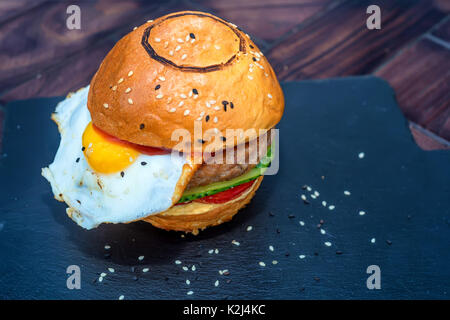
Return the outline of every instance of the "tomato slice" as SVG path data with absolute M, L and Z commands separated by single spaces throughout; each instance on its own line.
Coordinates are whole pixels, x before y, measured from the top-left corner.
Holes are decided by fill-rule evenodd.
M 216 204 L 225 203 L 234 199 L 238 197 L 247 190 L 254 184 L 255 180 L 254 180 L 247 182 L 218 193 L 216 194 L 204 197 L 195 200 L 193 201 L 204 203 L 212 203 Z
M 150 155 L 150 156 L 155 155 L 162 155 L 171 153 L 171 150 L 167 149 L 152 147 L 136 144 L 126 141 L 120 139 L 105 132 L 97 127 L 93 124 L 93 128 L 107 140 L 113 143 L 121 145 L 130 147 L 134 149 L 143 154 Z

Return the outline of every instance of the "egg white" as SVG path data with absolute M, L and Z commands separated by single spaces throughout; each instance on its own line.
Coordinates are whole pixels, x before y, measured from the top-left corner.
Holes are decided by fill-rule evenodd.
M 130 166 L 123 170 L 125 176 L 121 177 L 120 172 L 109 174 L 96 173 L 88 164 L 82 151 L 82 135 L 91 118 L 87 105 L 89 86 L 82 89 L 59 103 L 53 117 L 58 126 L 61 136 L 61 141 L 53 163 L 42 169 L 42 174 L 50 183 L 56 199 L 68 203 L 67 214 L 78 224 L 87 229 L 92 229 L 103 223 L 123 223 L 141 219 L 147 216 L 161 212 L 169 208 L 172 204 L 172 197 L 177 183 L 182 173 L 182 169 L 187 160 L 180 156 L 173 154 L 149 156 L 141 153 Z M 141 162 L 147 163 L 144 167 Z

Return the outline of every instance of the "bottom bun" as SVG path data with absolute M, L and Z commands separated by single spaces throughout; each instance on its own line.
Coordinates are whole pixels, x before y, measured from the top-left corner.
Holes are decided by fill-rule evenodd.
M 249 203 L 261 183 L 263 176 L 257 178 L 252 186 L 237 198 L 225 203 L 217 204 L 200 203 L 194 201 L 186 204 L 174 206 L 167 210 L 158 214 L 146 217 L 143 221 L 150 223 L 154 226 L 162 229 L 189 232 L 197 235 L 200 231 L 210 226 L 214 226 L 228 221 L 242 208 Z

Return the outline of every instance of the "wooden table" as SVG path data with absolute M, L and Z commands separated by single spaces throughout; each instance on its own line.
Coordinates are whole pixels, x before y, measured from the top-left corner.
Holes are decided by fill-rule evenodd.
M 198 10 L 210 12 L 238 25 L 250 35 L 269 59 L 280 80 L 298 80 L 372 74 L 385 78 L 395 89 L 398 100 L 418 144 L 426 150 L 450 148 L 450 35 L 449 0 L 384 1 L 314 0 L 222 0 L 173 1 L 101 0 L 78 1 L 5 0 L 0 5 L 0 102 L 4 104 L 12 100 L 61 95 L 87 85 L 104 57 L 117 41 L 134 27 L 150 19 L 172 12 L 183 10 Z M 381 30 L 367 30 L 366 25 L 366 8 L 372 4 L 378 4 L 381 9 Z M 75 3 L 81 7 L 81 30 L 68 30 L 66 26 L 66 8 Z M 0 110 L 0 135 L 5 111 Z

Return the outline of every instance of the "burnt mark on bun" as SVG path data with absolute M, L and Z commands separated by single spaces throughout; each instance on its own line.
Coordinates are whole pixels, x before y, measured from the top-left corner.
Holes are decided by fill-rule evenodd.
M 239 52 L 246 53 L 246 49 L 245 40 L 241 34 L 236 29 L 231 27 L 228 23 L 217 18 L 206 14 L 198 13 L 180 13 L 165 18 L 150 26 L 145 29 L 141 40 L 141 44 L 147 52 L 151 58 L 164 64 L 168 65 L 185 72 L 194 72 L 205 73 L 220 70 L 228 66 L 236 59 L 237 55 L 235 54 L 227 61 L 224 63 L 212 65 L 204 67 L 189 66 L 183 65 L 179 65 L 170 60 L 159 55 L 156 52 L 149 42 L 149 38 L 151 30 L 156 26 L 169 19 L 189 15 L 201 17 L 206 17 L 214 20 L 224 25 L 234 32 L 234 33 L 239 39 Z M 192 38 L 191 34 L 195 36 L 192 32 L 189 36 Z

